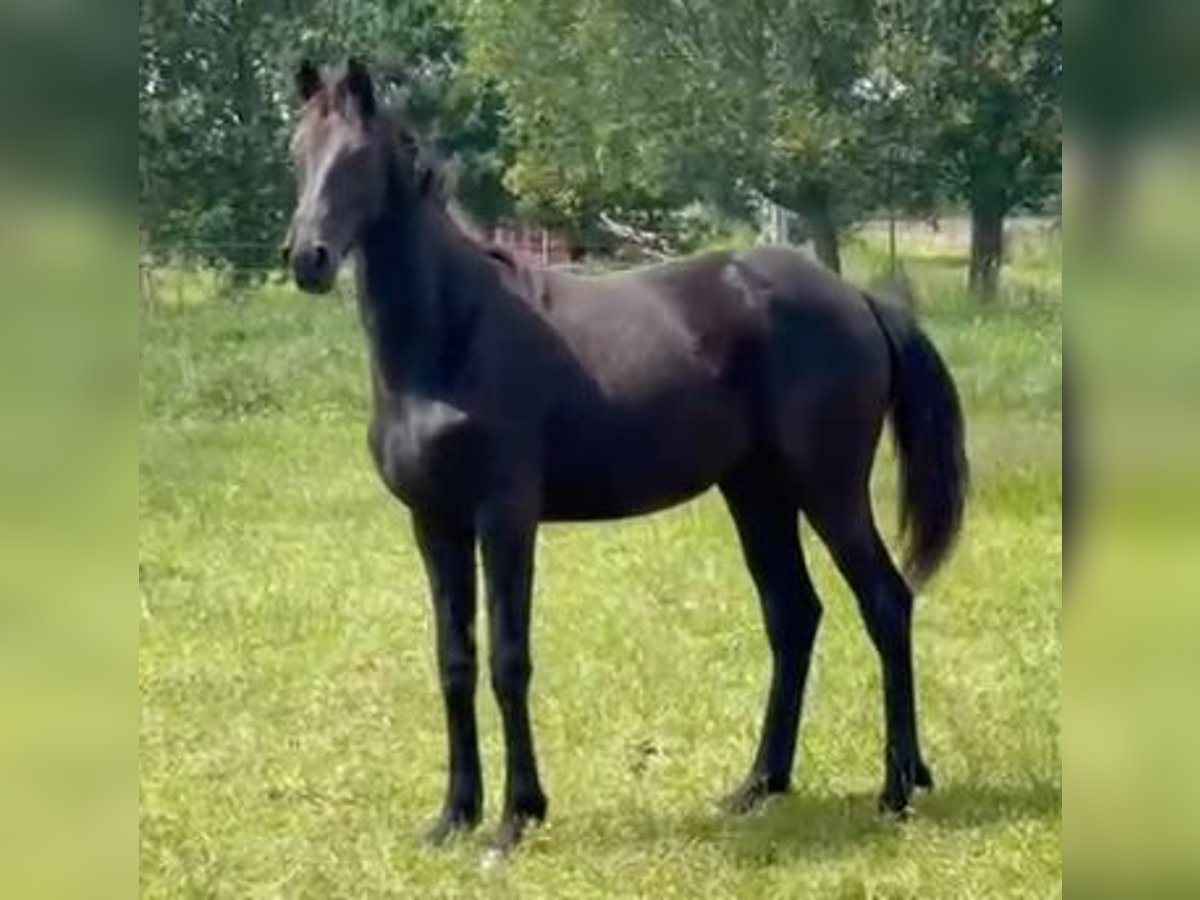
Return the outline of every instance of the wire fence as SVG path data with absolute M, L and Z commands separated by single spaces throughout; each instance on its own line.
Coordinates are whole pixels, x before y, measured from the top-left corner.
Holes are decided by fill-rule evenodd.
M 288 276 L 279 245 L 265 242 L 230 241 L 226 242 L 188 242 L 177 247 L 169 254 L 142 253 L 139 259 L 139 292 L 142 308 L 152 310 L 166 303 L 180 306 L 217 296 L 237 296 L 245 286 L 287 282 Z M 544 266 L 564 266 L 579 262 L 586 254 L 585 249 L 559 232 L 528 225 L 503 223 L 481 230 L 485 239 L 529 263 Z M 202 261 L 228 259 L 236 255 L 275 261 L 231 267 L 215 266 Z M 348 284 L 343 277 L 334 290 L 345 293 Z
M 139 292 L 142 308 L 150 311 L 164 305 L 182 306 L 215 298 L 243 296 L 246 288 L 288 284 L 290 277 L 277 244 L 265 242 L 188 242 L 167 255 L 143 252 L 139 260 Z M 525 262 L 537 265 L 570 268 L 582 271 L 610 270 L 664 258 L 660 252 L 628 242 L 596 247 L 584 246 L 548 229 L 518 225 L 497 225 L 483 230 L 483 236 Z M 970 222 L 965 216 L 949 216 L 936 221 L 899 220 L 902 253 L 917 245 L 925 253 L 954 253 L 966 256 L 970 243 Z M 1049 217 L 1011 217 L 1006 223 L 1006 238 L 1046 238 L 1060 232 L 1061 220 Z M 886 220 L 872 220 L 860 224 L 854 232 L 860 239 L 883 245 L 889 224 Z M 204 262 L 237 256 L 262 258 L 265 262 L 234 269 Z M 334 290 L 349 299 L 352 292 L 349 276 L 342 276 Z

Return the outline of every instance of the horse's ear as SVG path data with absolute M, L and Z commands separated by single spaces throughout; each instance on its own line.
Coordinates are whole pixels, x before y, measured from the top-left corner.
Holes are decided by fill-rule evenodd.
M 300 62 L 295 75 L 295 84 L 298 95 L 302 101 L 306 102 L 322 89 L 323 83 L 319 69 L 311 60 L 306 58 Z
M 357 57 L 351 57 L 347 63 L 345 81 L 348 93 L 355 103 L 360 113 L 364 119 L 370 119 L 376 114 L 376 100 L 371 75 L 365 63 Z

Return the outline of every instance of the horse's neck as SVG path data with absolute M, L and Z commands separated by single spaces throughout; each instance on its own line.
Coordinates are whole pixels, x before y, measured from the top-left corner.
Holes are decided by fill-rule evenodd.
M 457 324 L 464 319 L 463 305 L 475 300 L 457 287 L 457 257 L 463 253 L 447 223 L 437 210 L 423 204 L 414 216 L 387 215 L 366 234 L 360 255 L 358 288 L 360 308 L 370 347 L 376 392 L 384 395 L 427 394 L 436 392 L 448 375 L 445 364 L 451 344 L 463 336 L 456 334 Z

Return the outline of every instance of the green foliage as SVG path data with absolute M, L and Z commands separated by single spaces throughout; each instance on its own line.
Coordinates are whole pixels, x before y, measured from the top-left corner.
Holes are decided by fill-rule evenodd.
M 268 246 L 282 234 L 281 221 L 288 178 L 281 149 L 289 93 L 276 75 L 281 3 L 259 0 L 233 4 L 217 0 L 199 0 L 193 3 L 144 0 L 140 3 L 139 160 L 142 229 L 152 250 L 191 249 L 202 261 L 226 262 L 243 271 L 266 262 Z
M 151 249 L 161 255 L 180 255 L 233 268 L 238 275 L 260 274 L 274 265 L 294 190 L 286 151 L 293 107 L 292 72 L 302 55 L 330 64 L 356 53 L 381 65 L 385 95 L 404 104 L 416 121 L 435 136 L 442 150 L 455 159 L 462 198 L 471 212 L 490 219 L 507 211 L 511 203 L 500 182 L 506 161 L 498 140 L 500 113 L 496 95 L 472 87 L 460 78 L 461 31 L 452 6 L 430 0 L 387 0 L 373 3 L 338 0 L 194 0 L 141 0 L 139 115 L 141 226 Z
M 506 103 L 508 133 L 517 153 L 506 179 L 528 217 L 585 231 L 601 210 L 654 210 L 678 204 L 678 197 L 672 197 L 663 153 L 665 128 L 653 106 L 647 102 L 640 71 L 613 63 L 629 57 L 628 34 L 612 4 L 566 0 L 500 0 L 467 4 L 466 27 L 471 40 L 470 66 L 474 76 L 496 86 Z
M 301 53 L 329 61 L 356 52 L 381 65 L 383 87 L 454 161 L 460 197 L 469 212 L 486 221 L 514 214 L 566 228 L 591 249 L 611 238 L 599 226 L 603 214 L 631 227 L 661 231 L 665 244 L 679 250 L 708 243 L 678 211 L 698 203 L 720 220 L 748 220 L 764 197 L 801 215 L 821 257 L 836 267 L 840 239 L 855 222 L 886 208 L 925 215 L 965 202 L 976 216 L 977 246 L 971 276 L 993 291 L 1001 258 L 1000 227 L 1009 212 L 1042 208 L 1061 191 L 1061 0 L 770 0 L 733 4 L 711 0 L 466 0 L 449 4 L 430 0 L 194 0 L 141 0 L 139 126 L 142 225 L 149 247 L 160 255 L 181 254 L 251 272 L 271 268 L 292 191 L 285 150 L 292 105 L 290 73 Z
M 913 87 L 909 107 L 920 126 L 927 164 L 917 175 L 924 180 L 937 179 L 936 193 L 965 201 L 974 217 L 974 238 L 970 274 L 972 289 L 986 298 L 996 294 L 1003 252 L 1002 231 L 1004 217 L 1017 210 L 1041 211 L 1061 190 L 1062 140 L 1062 0 L 1006 0 L 1000 4 L 986 0 L 890 0 L 887 8 L 895 29 L 900 77 Z
M 943 0 L 767 0 L 746 5 L 690 0 L 645 3 L 623 0 L 479 0 L 468 4 L 467 24 L 474 72 L 497 86 L 508 107 L 508 132 L 517 154 L 507 182 L 527 210 L 542 217 L 578 223 L 602 209 L 650 213 L 698 199 L 726 209 L 744 209 L 748 197 L 765 197 L 802 214 L 826 261 L 837 263 L 837 233 L 875 209 L 928 213 L 960 201 L 1001 216 L 1018 209 L 1036 209 L 1058 190 L 1061 161 L 1061 7 L 1058 0 Z
M 939 782 L 908 823 L 882 822 L 873 809 L 882 769 L 879 668 L 852 599 L 817 542 L 806 548 L 826 608 L 810 683 L 794 793 L 748 821 L 724 818 L 711 802 L 749 763 L 766 685 L 768 649 L 732 529 L 716 495 L 665 514 L 618 523 L 543 529 L 535 602 L 533 714 L 551 809 L 549 821 L 501 872 L 480 873 L 481 834 L 436 854 L 420 847 L 416 833 L 442 797 L 445 746 L 426 584 L 404 517 L 372 473 L 363 435 L 369 406 L 361 336 L 352 307 L 332 299 L 258 292 L 237 310 L 215 302 L 161 311 L 142 325 L 139 507 L 140 889 L 143 896 L 520 897 L 1049 897 L 1061 894 L 1060 599 L 1061 306 L 978 312 L 958 294 L 930 291 L 918 270 L 928 325 L 963 388 L 976 486 L 964 538 L 951 563 L 918 601 L 915 646 L 924 746 Z M 490 822 L 496 817 L 503 766 L 498 716 L 483 675 L 479 700 Z M 883 459 L 876 488 L 882 523 L 892 521 L 892 467 Z M 942 262 L 914 243 L 918 260 Z M 864 264 L 851 246 L 848 269 Z
M 854 91 L 874 31 L 866 0 L 782 0 L 748 5 L 687 0 L 650 4 L 620 0 L 483 0 L 470 4 L 467 22 L 475 70 L 495 83 L 507 101 L 517 160 L 508 183 L 533 209 L 575 220 L 601 207 L 658 208 L 701 199 L 728 209 L 744 208 L 749 196 L 765 196 L 810 215 L 819 227 L 835 229 L 862 209 L 864 156 L 869 151 L 862 113 L 865 101 Z
M 1062 49 L 1061 0 L 1013 0 L 1000 4 L 981 2 L 933 5 L 938 12 L 927 32 L 937 39 L 929 94 L 941 112 L 937 145 L 954 193 L 978 204 L 1007 212 L 1022 208 L 1038 209 L 1045 198 L 1060 189 L 1062 118 L 1061 109 Z

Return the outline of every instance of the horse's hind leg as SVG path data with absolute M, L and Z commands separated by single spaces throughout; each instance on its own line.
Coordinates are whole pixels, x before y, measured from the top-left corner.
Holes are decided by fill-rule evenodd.
M 805 510 L 855 595 L 869 635 L 880 656 L 883 674 L 886 733 L 885 782 L 879 802 L 882 811 L 901 814 L 907 809 L 913 786 L 932 788 L 932 777 L 920 754 L 916 720 L 911 639 L 913 599 L 910 589 L 895 567 L 873 521 L 866 484 L 849 498 L 826 495 L 826 501 Z
M 760 469 L 753 471 L 748 467 L 720 486 L 736 526 L 745 559 L 758 593 L 772 656 L 772 676 L 759 746 L 748 776 L 724 801 L 725 808 L 736 813 L 747 812 L 760 804 L 769 794 L 784 792 L 789 788 L 804 688 L 822 608 L 804 565 L 798 533 L 798 506 Z

